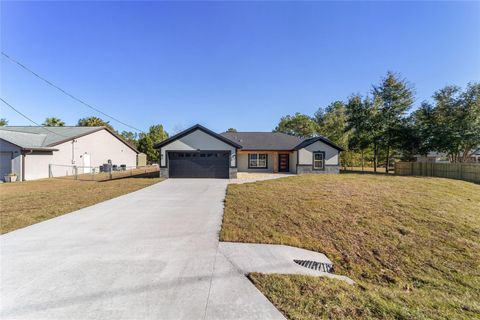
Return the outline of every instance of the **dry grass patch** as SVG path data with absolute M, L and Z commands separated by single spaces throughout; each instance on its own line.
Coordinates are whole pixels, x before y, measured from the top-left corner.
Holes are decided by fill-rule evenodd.
M 308 175 L 241 185 L 229 185 L 221 238 L 225 241 L 236 241 L 287 244 L 326 253 L 334 263 L 337 273 L 346 275 L 358 282 L 357 286 L 344 286 L 333 280 L 291 276 L 252 275 L 251 280 L 291 319 L 345 318 L 442 319 L 480 317 L 480 185 L 455 180 L 377 175 L 342 174 L 338 175 Z
M 126 178 L 122 179 L 101 182 L 89 181 L 81 181 L 65 179 L 50 179 L 4 184 L 0 184 L 0 231 L 2 234 L 70 212 L 128 193 L 132 192 L 161 181 L 161 178 Z

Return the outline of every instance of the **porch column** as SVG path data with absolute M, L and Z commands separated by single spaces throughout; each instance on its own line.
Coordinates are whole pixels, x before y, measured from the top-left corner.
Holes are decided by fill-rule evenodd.
M 274 173 L 278 173 L 278 152 L 272 152 L 272 160 L 274 161 L 273 164 L 273 171 Z

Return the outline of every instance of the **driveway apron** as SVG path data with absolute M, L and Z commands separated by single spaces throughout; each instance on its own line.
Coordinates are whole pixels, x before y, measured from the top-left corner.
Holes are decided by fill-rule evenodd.
M 141 190 L 65 215 L 0 236 L 1 282 L 0 319 L 231 319 L 284 319 L 280 312 L 218 251 L 218 234 L 220 230 L 227 180 L 205 179 L 170 179 Z

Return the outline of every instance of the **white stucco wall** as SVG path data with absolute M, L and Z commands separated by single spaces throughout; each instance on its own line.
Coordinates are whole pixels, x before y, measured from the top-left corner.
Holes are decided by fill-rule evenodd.
M 252 169 L 248 168 L 248 154 L 244 153 L 238 155 L 238 161 L 237 166 L 238 172 L 273 172 L 274 170 L 274 161 L 273 156 L 272 154 L 268 154 L 267 159 L 267 168 L 256 168 Z M 249 153 L 258 153 L 253 151 Z M 258 152 L 261 153 L 263 152 Z
M 166 166 L 166 157 L 167 151 L 200 150 L 224 150 L 231 151 L 232 156 L 230 160 L 230 166 L 235 166 L 236 148 L 198 129 L 179 139 L 175 140 L 161 148 L 161 161 L 160 159 L 161 166 Z
M 325 152 L 325 165 L 339 165 L 339 151 L 336 149 L 320 141 L 316 141 L 318 142 L 313 143 L 302 149 L 298 150 L 299 154 L 299 165 L 312 165 L 313 159 L 313 152 L 317 151 L 321 151 Z
M 21 150 L 19 147 L 12 144 L 4 140 L 0 139 L 0 152 L 6 155 L 11 157 L 11 164 L 10 168 L 1 168 L 1 175 L 10 173 L 9 171 L 16 173 L 19 179 L 21 179 L 22 173 L 22 159 Z M 3 180 L 3 176 L 0 176 L 0 180 Z
M 137 153 L 105 129 L 77 138 L 74 142 L 71 140 L 55 146 L 52 146 L 58 150 L 49 155 L 44 153 L 42 154 L 35 153 L 26 155 L 25 160 L 25 170 L 26 174 L 25 179 L 30 180 L 42 178 L 47 178 L 49 174 L 48 170 L 49 164 L 62 165 L 71 165 L 83 166 L 83 154 L 87 153 L 90 154 L 90 166 L 97 167 L 105 163 L 110 159 L 113 164 L 119 165 L 124 164 L 128 167 L 136 166 L 136 157 Z M 58 176 L 67 174 L 72 174 L 72 168 L 57 166 L 53 166 L 53 172 L 54 176 Z M 84 173 L 80 170 L 79 173 Z
M 25 175 L 24 180 L 33 180 L 37 179 L 48 178 L 48 171 L 49 163 L 51 163 L 52 155 L 55 152 L 37 152 L 25 153 Z
M 83 165 L 82 155 L 86 153 L 90 154 L 90 162 L 93 167 L 99 166 L 105 163 L 110 159 L 113 164 L 131 166 L 136 166 L 136 157 L 137 153 L 105 129 L 104 129 L 85 136 L 77 138 L 75 144 L 70 141 L 55 146 L 59 151 L 55 152 L 53 156 L 53 163 L 66 164 L 75 164 L 79 166 Z M 72 150 L 72 144 L 73 146 L 73 153 Z

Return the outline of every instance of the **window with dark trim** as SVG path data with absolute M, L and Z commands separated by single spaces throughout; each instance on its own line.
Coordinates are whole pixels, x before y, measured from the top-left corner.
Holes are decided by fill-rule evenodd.
M 325 153 L 323 152 L 314 152 L 313 155 L 313 169 L 316 170 L 324 170 L 325 166 Z
M 251 168 L 266 169 L 268 164 L 267 163 L 267 154 L 255 153 L 249 153 L 248 156 L 248 162 L 249 160 L 248 167 Z

